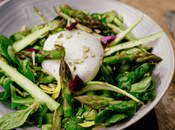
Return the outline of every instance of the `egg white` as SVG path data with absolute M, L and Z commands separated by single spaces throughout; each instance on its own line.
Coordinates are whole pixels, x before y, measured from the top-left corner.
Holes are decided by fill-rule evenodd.
M 99 40 L 97 40 L 97 38 L 90 34 L 79 30 L 74 30 L 72 31 L 63 31 L 59 33 L 49 36 L 44 45 L 44 50 L 51 50 L 55 49 L 54 46 L 56 40 L 59 41 L 61 41 L 63 45 L 62 45 L 65 49 L 66 53 L 65 60 L 68 64 L 74 76 L 75 76 L 77 73 L 79 77 L 85 82 L 92 80 L 95 77 L 99 70 L 100 66 L 101 65 L 104 53 L 103 48 Z M 59 67 L 60 65 L 58 60 L 45 60 L 42 64 L 43 69 L 48 73 L 53 76 L 57 79 L 59 78 Z M 83 62 L 79 64 L 73 63 L 74 58 L 75 59 L 81 59 L 82 61 Z M 89 51 L 85 52 L 83 49 L 83 46 L 89 47 Z M 85 59 L 83 59 L 83 55 L 84 53 L 89 56 Z M 62 38 L 57 38 L 62 32 L 63 36 Z M 68 39 L 65 37 L 69 35 L 71 35 L 73 36 Z M 93 57 L 92 58 L 91 52 L 93 52 L 95 56 Z

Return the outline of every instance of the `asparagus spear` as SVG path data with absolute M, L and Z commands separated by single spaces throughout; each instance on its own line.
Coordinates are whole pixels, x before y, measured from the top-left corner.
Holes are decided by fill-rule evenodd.
M 58 28 L 60 26 L 61 26 L 64 20 L 60 20 L 59 19 L 52 21 L 43 25 L 42 25 L 41 29 L 37 30 L 32 33 L 28 35 L 24 38 L 20 40 L 15 42 L 13 45 L 14 48 L 16 52 L 18 52 L 22 50 L 23 49 L 37 40 L 45 34 L 52 30 L 54 30 Z
M 91 28 L 96 29 L 103 30 L 107 30 L 107 28 L 99 21 L 93 17 L 89 15 L 86 15 L 83 11 L 79 11 L 71 8 L 67 5 L 66 4 L 62 4 L 60 7 L 61 11 L 66 14 L 73 18 L 80 23 Z
M 82 103 L 91 108 L 98 109 L 104 109 L 107 105 L 108 107 L 108 102 L 111 102 L 115 100 L 112 98 L 105 97 L 96 95 L 83 95 L 81 96 L 74 97 L 75 99 Z
M 122 24 L 121 22 L 118 18 L 114 18 L 114 22 L 123 30 L 124 30 L 128 29 L 124 26 L 123 22 Z M 128 35 L 134 39 L 135 39 L 134 35 L 130 32 Z
M 39 9 L 34 6 L 34 10 L 39 17 L 43 23 L 43 24 L 47 23 L 44 17 L 40 11 L 39 10 Z
M 118 16 L 114 10 L 110 11 L 112 12 L 108 12 L 104 14 L 104 18 L 106 18 L 105 22 L 107 23 L 105 24 L 115 22 L 113 23 L 117 24 L 117 26 L 121 29 L 119 30 L 123 30 L 123 31 L 127 29 L 125 26 L 118 17 Z M 131 32 L 127 35 L 130 37 L 134 39 L 135 39 L 135 38 Z
M 69 20 L 73 23 L 77 21 L 76 20 L 72 18 L 68 15 L 62 12 L 61 10 L 54 8 L 56 13 L 63 18 L 67 20 Z M 90 33 L 92 33 L 92 29 L 79 23 L 75 26 L 80 30 L 83 31 Z
M 163 31 L 164 30 L 160 31 L 152 35 L 148 36 L 138 39 L 130 41 L 120 44 L 115 45 L 107 48 L 105 50 L 105 54 L 103 55 L 107 56 L 110 55 L 115 52 L 119 50 L 120 50 L 136 46 L 142 44 L 150 42 L 155 40 L 161 36 L 163 36 L 161 35 L 165 32 Z
M 63 107 L 62 102 L 61 102 L 59 107 L 54 111 L 53 118 L 53 130 L 61 130 L 62 123 L 63 111 Z
M 123 64 L 128 63 L 134 61 L 138 63 L 157 63 L 163 60 L 159 57 L 150 52 L 142 52 L 138 51 L 140 52 L 136 52 L 132 54 L 126 54 L 116 55 L 108 57 L 106 57 L 104 58 L 104 62 L 105 62 L 109 64 L 115 65 L 116 64 Z
M 116 25 L 111 23 L 107 23 L 107 26 L 113 30 L 113 32 L 117 33 L 118 34 L 124 31 L 121 29 L 119 28 L 121 27 L 116 26 Z M 133 40 L 136 39 L 130 36 L 130 35 L 126 35 L 126 39 L 129 40 Z
M 62 57 L 60 64 L 59 74 L 60 76 L 62 87 L 62 91 L 63 105 L 64 117 L 70 117 L 74 115 L 74 104 L 72 98 L 73 100 L 72 96 L 73 98 L 71 91 L 68 86 L 68 85 L 72 80 L 73 79 L 72 76 L 71 72 L 68 65 L 67 64 Z
M 116 24 L 110 23 L 106 23 L 108 27 L 112 29 L 113 33 L 114 32 L 121 35 L 124 31 L 125 32 L 130 28 L 127 29 L 126 27 L 126 30 L 122 30 L 120 27 L 115 25 Z M 135 40 L 135 38 L 130 31 L 125 37 L 126 39 L 130 41 Z M 144 49 L 141 45 L 136 46 L 141 49 L 141 50 L 146 52 L 148 50 Z M 141 19 L 143 17 L 142 15 Z M 138 22 L 139 22 L 139 21 L 138 20 Z M 133 23 L 133 25 L 134 25 L 134 24 Z M 132 27 L 132 26 L 131 25 L 131 27 Z M 120 34 L 120 33 L 121 33 L 121 34 Z
M 92 109 L 92 108 L 86 105 L 81 102 L 83 105 L 84 110 L 85 110 L 83 114 L 83 118 L 84 117 L 86 121 L 93 120 L 94 120 L 97 114 L 97 110 L 96 109 Z M 92 92 L 88 92 L 87 91 L 86 96 L 91 95 L 91 96 L 96 94 L 94 93 L 96 92 L 90 91 Z M 79 95 L 79 97 L 80 97 L 80 96 Z
M 35 58 L 36 62 L 42 62 L 43 60 L 50 59 L 59 59 L 64 58 L 65 54 L 65 51 L 63 47 L 57 47 L 57 48 L 53 50 L 48 50 L 50 51 L 46 50 L 42 50 L 35 52 Z M 22 51 L 14 53 L 19 57 L 23 59 L 28 58 L 32 58 L 32 51 L 26 51 L 24 50 Z
M 54 111 L 59 105 L 59 103 L 58 103 L 51 98 L 50 96 L 45 93 L 35 84 L 30 80 L 15 69 L 11 66 L 7 64 L 4 60 L 0 59 L 0 69 L 4 71 L 3 72 L 7 75 L 17 84 L 22 88 L 27 91 L 30 95 L 42 104 L 46 104 L 48 108 L 52 111 Z
M 128 28 L 124 31 L 123 31 L 117 35 L 116 39 L 110 42 L 109 45 L 110 46 L 112 46 L 120 42 L 126 35 L 130 33 L 133 28 L 140 23 L 140 22 L 143 18 L 143 16 L 136 21 L 134 22 L 136 23 L 134 23 Z

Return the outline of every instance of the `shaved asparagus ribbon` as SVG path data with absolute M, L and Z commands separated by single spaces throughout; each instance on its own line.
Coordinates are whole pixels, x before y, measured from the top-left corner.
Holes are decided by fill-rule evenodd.
M 139 103 L 144 104 L 143 102 L 134 96 L 123 90 L 113 85 L 109 84 L 105 82 L 95 81 L 91 81 L 84 84 L 87 85 L 82 89 L 83 90 L 74 94 L 76 95 L 80 95 L 85 93 L 89 91 L 94 91 L 105 90 L 117 92 L 122 94 L 130 98 Z
M 108 46 L 105 50 L 105 52 L 104 56 L 108 56 L 117 51 L 120 50 L 132 47 L 137 46 L 141 44 L 148 43 L 155 40 L 160 37 L 161 37 L 164 32 L 163 30 L 161 31 L 160 31 L 152 35 L 138 39 L 137 39 L 123 43 L 119 44 L 109 47 Z

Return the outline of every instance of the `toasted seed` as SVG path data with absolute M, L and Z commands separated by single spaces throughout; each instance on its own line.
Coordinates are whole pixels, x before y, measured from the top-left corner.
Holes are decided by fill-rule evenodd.
M 61 59 L 57 59 L 56 62 L 59 63 L 60 63 Z
M 106 14 L 104 14 L 102 18 L 105 18 L 106 16 Z
M 23 33 L 27 33 L 30 32 L 30 29 L 24 26 L 23 25 L 21 29 Z
M 23 25 L 21 29 L 22 31 L 23 33 L 26 29 L 25 25 L 24 27 Z
M 85 59 L 89 56 L 88 55 L 84 53 L 83 52 L 83 57 L 81 58 Z
M 43 69 L 40 70 L 45 74 L 49 74 Z
M 78 58 L 76 59 L 75 60 L 74 58 L 73 63 L 77 64 L 81 64 L 82 62 L 82 60 Z
M 19 89 L 15 88 L 17 93 L 23 97 L 25 97 L 25 96 Z
M 83 50 L 84 52 L 88 52 L 89 51 L 89 47 L 83 45 Z
M 59 40 L 57 40 L 53 43 L 56 44 L 57 44 L 61 46 L 63 45 L 63 41 Z
M 73 69 L 73 71 L 76 71 L 76 66 L 74 64 Z
M 66 36 L 66 39 L 69 39 L 74 35 L 70 34 Z
M 104 52 L 108 52 L 110 49 L 111 48 L 105 48 Z
M 98 15 L 98 19 L 101 20 L 102 19 L 101 15 Z
M 58 39 L 63 37 L 63 34 L 61 32 L 60 35 L 57 37 Z
M 97 33 L 101 33 L 101 30 L 97 29 L 95 29 L 93 30 Z
M 91 57 L 95 57 L 95 55 L 91 50 L 90 55 L 91 53 Z
M 72 62 L 68 62 L 68 65 L 73 66 Z

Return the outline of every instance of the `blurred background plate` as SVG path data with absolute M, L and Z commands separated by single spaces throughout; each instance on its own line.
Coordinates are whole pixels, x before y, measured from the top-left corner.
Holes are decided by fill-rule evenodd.
M 68 4 L 73 8 L 79 10 L 85 9 L 93 13 L 103 13 L 108 11 L 115 10 L 116 12 L 124 17 L 124 22 L 128 27 L 139 18 L 140 18 L 143 13 L 140 11 L 120 2 L 113 0 L 73 0 L 63 0 L 65 1 L 57 0 L 29 0 L 31 1 L 23 0 L 10 0 L 12 1 L 3 2 L 3 4 L 0 8 L 0 35 L 4 35 L 4 36 L 8 37 L 16 31 L 21 31 L 22 26 L 32 27 L 33 25 L 42 24 L 39 18 L 33 10 L 33 6 L 35 6 L 42 12 L 45 17 L 47 21 L 51 21 L 55 17 L 57 16 L 53 8 L 54 5 L 57 9 L 61 4 Z M 155 92 L 157 96 L 154 101 L 149 103 L 141 108 L 132 119 L 125 123 L 119 124 L 117 127 L 115 126 L 108 128 L 108 130 L 112 130 L 123 129 L 138 121 L 140 119 L 153 109 L 163 96 L 168 88 L 172 78 L 174 71 L 174 53 L 170 42 L 166 34 L 163 34 L 163 36 L 148 46 L 153 46 L 153 53 L 161 57 L 164 60 L 158 64 L 153 74 L 153 79 L 155 82 L 156 87 Z M 144 19 L 139 24 L 132 32 L 136 38 L 139 38 L 150 35 L 159 31 L 163 29 L 149 17 L 144 14 Z M 0 107 L 0 114 L 2 115 L 6 113 L 13 111 L 9 109 L 9 103 L 5 102 L 1 102 Z M 0 87 L 0 91 L 4 91 Z M 30 128 L 33 129 L 35 128 Z

